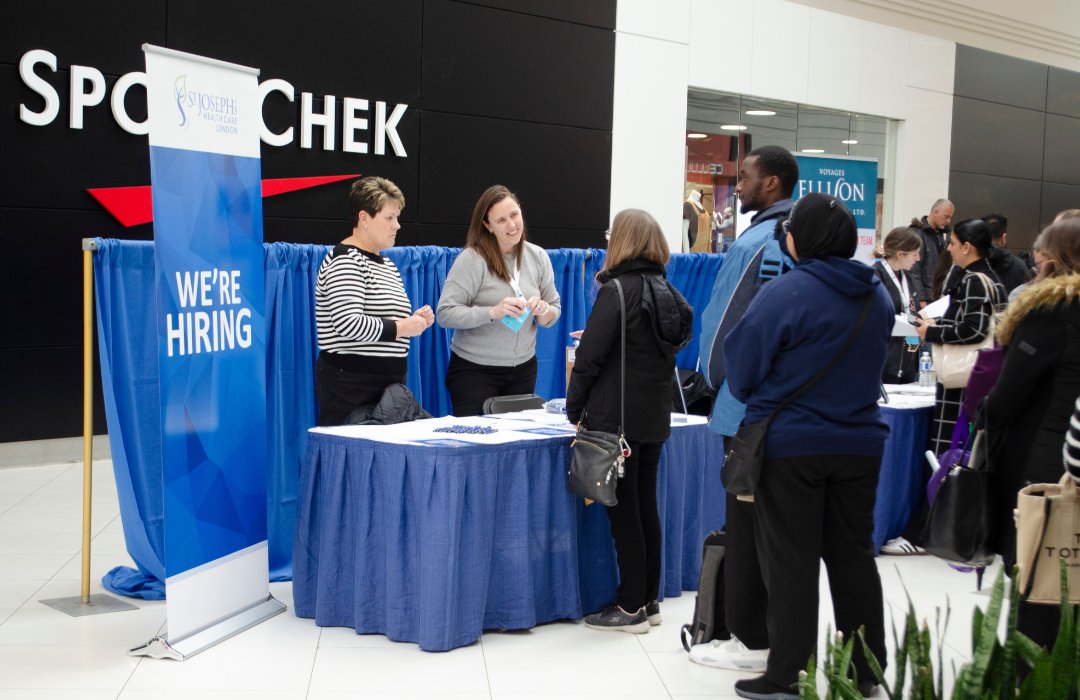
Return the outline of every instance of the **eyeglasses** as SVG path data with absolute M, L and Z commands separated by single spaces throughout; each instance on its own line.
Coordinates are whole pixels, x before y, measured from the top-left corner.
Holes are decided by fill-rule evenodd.
M 607 229 L 604 233 L 605 235 L 605 239 L 606 241 L 610 241 L 611 235 L 611 229 Z
M 1044 258 L 1043 260 L 1035 262 L 1034 266 L 1039 272 L 1043 272 L 1042 271 L 1043 266 L 1054 261 L 1049 258 Z
M 782 231 L 786 234 L 790 234 L 790 230 L 791 220 L 789 219 L 785 219 L 781 221 Z

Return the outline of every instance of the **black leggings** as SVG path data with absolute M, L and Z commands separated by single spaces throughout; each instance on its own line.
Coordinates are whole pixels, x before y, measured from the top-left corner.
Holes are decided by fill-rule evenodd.
M 619 479 L 616 492 L 618 504 L 607 509 L 616 549 L 620 578 L 616 602 L 625 610 L 632 613 L 647 603 L 657 599 L 659 590 L 662 536 L 657 504 L 656 486 L 659 458 L 663 443 L 631 443 L 631 455 L 624 464 L 624 477 Z

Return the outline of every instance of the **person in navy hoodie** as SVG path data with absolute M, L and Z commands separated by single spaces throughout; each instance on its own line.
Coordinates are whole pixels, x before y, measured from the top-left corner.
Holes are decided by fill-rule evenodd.
M 764 676 L 736 681 L 736 694 L 749 698 L 798 698 L 797 677 L 815 651 L 818 634 L 819 560 L 825 560 L 835 613 L 836 629 L 848 638 L 863 626 L 869 647 L 884 669 L 886 657 L 881 583 L 874 560 L 872 540 L 874 501 L 887 429 L 876 401 L 894 319 L 893 301 L 872 268 L 851 258 L 858 247 L 856 224 L 841 200 L 814 192 L 799 199 L 784 224 L 786 248 L 796 261 L 795 269 L 764 286 L 724 342 L 728 384 L 735 398 L 747 404 L 745 423 L 763 421 L 786 398 L 828 364 L 847 342 L 869 297 L 868 315 L 854 342 L 835 367 L 773 419 L 766 438 L 765 461 L 754 503 L 758 550 L 769 600 L 767 623 L 771 648 Z M 859 641 L 855 643 L 854 663 L 860 691 L 868 696 L 876 684 Z

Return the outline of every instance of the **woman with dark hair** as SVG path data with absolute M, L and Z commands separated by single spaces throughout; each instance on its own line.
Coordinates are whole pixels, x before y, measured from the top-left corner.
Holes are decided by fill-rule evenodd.
M 489 397 L 534 393 L 537 370 L 535 351 L 537 326 L 551 327 L 560 316 L 561 308 L 550 259 L 543 249 L 526 241 L 526 228 L 519 199 L 504 186 L 496 185 L 485 190 L 474 207 L 464 250 L 459 254 L 445 280 L 436 313 L 439 325 L 455 330 L 451 343 L 451 356 L 446 380 L 455 416 L 479 415 Z
M 981 406 L 979 420 L 987 430 L 990 463 L 998 481 L 997 521 L 999 545 L 997 549 L 1009 569 L 1015 561 L 1015 522 L 1012 514 L 1017 502 L 1017 491 L 1028 483 L 1055 483 L 1062 476 L 1062 449 L 1076 397 L 1080 394 L 1080 219 L 1068 219 L 1049 225 L 1038 237 L 1034 246 L 1044 254 L 1036 279 L 1007 309 L 995 333 L 1006 351 L 1000 376 Z M 1040 644 L 1052 645 L 1059 616 L 1058 607 L 1020 604 L 1019 628 Z
M 950 298 L 949 306 L 941 319 L 918 320 L 917 325 L 918 334 L 924 341 L 932 343 L 969 345 L 982 342 L 990 332 L 995 308 L 1008 300 L 1005 290 L 986 260 L 992 245 L 991 233 L 985 223 L 978 218 L 959 222 L 950 235 L 948 249 L 954 264 L 962 273 L 950 274 L 945 292 Z M 937 455 L 949 448 L 963 397 L 963 388 L 946 388 L 939 383 L 936 388 L 934 419 L 930 440 L 930 449 Z
M 736 694 L 749 698 L 798 698 L 797 680 L 817 646 L 819 561 L 825 560 L 838 630 L 850 639 L 862 626 L 870 649 L 883 667 L 886 659 L 882 589 L 873 554 L 873 509 L 887 429 L 878 408 L 879 384 L 895 319 L 893 301 L 872 268 L 853 260 L 858 238 L 854 219 L 839 199 L 815 192 L 798 199 L 785 225 L 787 249 L 797 262 L 794 270 L 764 285 L 724 343 L 728 381 L 735 398 L 747 404 L 744 425 L 762 421 L 838 357 L 839 362 L 773 417 L 766 437 L 764 463 L 754 502 L 758 549 L 768 596 L 767 624 L 770 649 L 764 676 L 736 681 Z M 869 695 L 876 684 L 861 643 L 856 643 L 853 658 L 860 690 Z
M 355 409 L 377 403 L 387 386 L 404 381 L 410 339 L 426 330 L 435 321 L 430 307 L 424 306 L 413 313 L 398 268 L 380 252 L 393 246 L 400 226 L 398 219 L 405 202 L 401 190 L 391 181 L 377 177 L 366 177 L 353 182 L 349 196 L 352 233 L 335 246 L 320 266 L 315 288 L 317 334 L 320 351 L 315 367 L 316 391 L 319 409 L 318 424 L 322 426 L 343 424 Z
M 874 253 L 878 260 L 872 265 L 893 301 L 895 313 L 907 319 L 917 309 L 917 301 L 913 293 L 908 272 L 920 258 L 921 238 L 918 233 L 909 227 L 897 227 L 888 233 L 883 241 L 881 253 Z M 918 377 L 918 360 L 921 342 L 917 336 L 909 337 L 893 337 L 890 341 L 888 357 L 882 376 L 882 383 L 902 384 L 916 381 Z
M 661 449 L 670 432 L 671 384 L 675 369 L 675 354 L 691 340 L 693 311 L 683 297 L 665 279 L 665 266 L 671 256 L 662 230 L 653 217 L 644 211 L 628 208 L 614 217 L 604 266 L 596 276 L 600 288 L 577 349 L 566 397 L 567 418 L 590 429 L 617 434 L 622 427 L 631 452 L 624 465 L 624 476 L 617 481 L 617 505 L 607 508 L 617 555 L 620 580 L 614 604 L 585 618 L 585 625 L 597 630 L 641 633 L 662 622 L 658 600 L 662 539 L 656 496 L 656 477 Z M 625 299 L 626 353 L 622 355 L 620 298 L 613 279 L 620 282 Z M 620 370 L 625 360 L 625 396 L 620 388 Z M 625 400 L 625 424 L 621 423 L 620 401 Z

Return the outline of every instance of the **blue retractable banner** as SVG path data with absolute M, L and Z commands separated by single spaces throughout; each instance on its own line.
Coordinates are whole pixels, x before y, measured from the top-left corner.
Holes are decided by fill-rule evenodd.
M 793 200 L 806 194 L 816 192 L 832 195 L 843 201 L 854 216 L 859 234 L 859 243 L 855 258 L 868 263 L 873 262 L 873 252 L 876 242 L 877 196 L 878 163 L 876 159 L 841 156 L 824 156 L 795 153 L 799 169 L 799 181 L 793 194 Z
M 168 640 L 172 645 L 268 600 L 266 473 L 267 454 L 264 287 L 259 118 L 257 70 L 147 45 L 146 50 L 150 154 L 154 223 L 163 485 Z

